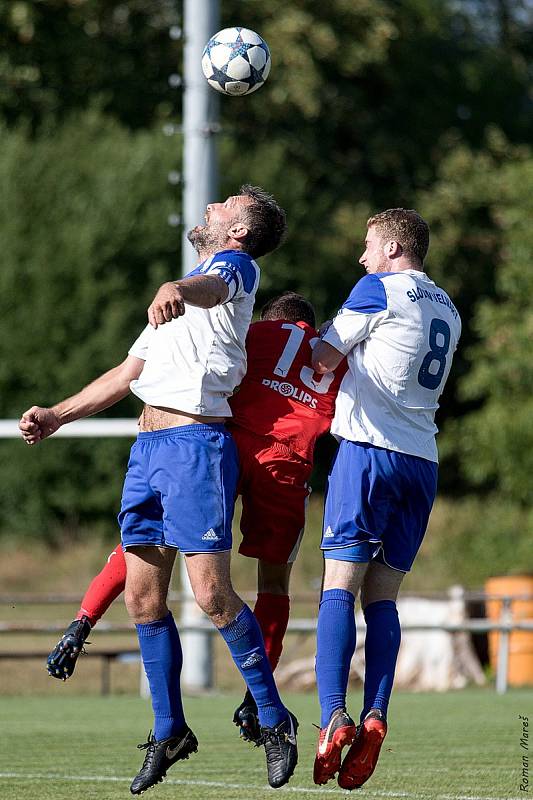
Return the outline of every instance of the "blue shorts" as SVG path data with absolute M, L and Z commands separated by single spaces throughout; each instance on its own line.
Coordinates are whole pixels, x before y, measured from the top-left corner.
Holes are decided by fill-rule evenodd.
M 321 547 L 325 558 L 366 563 L 374 559 L 405 573 L 410 570 L 423 539 L 436 493 L 438 464 L 422 458 L 342 439 L 329 474 Z
M 175 548 L 185 553 L 217 552 L 230 550 L 232 545 L 232 522 L 239 469 L 237 451 L 232 437 L 223 424 L 193 424 L 151 432 L 141 432 L 132 447 L 125 479 L 120 513 L 118 517 L 124 549 L 137 545 L 144 545 Z

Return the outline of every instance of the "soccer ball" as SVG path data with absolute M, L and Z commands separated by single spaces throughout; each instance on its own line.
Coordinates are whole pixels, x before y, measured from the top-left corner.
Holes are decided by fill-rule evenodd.
M 202 68 L 210 86 L 222 93 L 235 96 L 250 94 L 260 88 L 267 78 L 270 71 L 271 61 L 269 49 L 265 41 L 254 31 L 241 27 L 232 27 L 220 31 L 211 38 L 204 49 L 202 60 Z

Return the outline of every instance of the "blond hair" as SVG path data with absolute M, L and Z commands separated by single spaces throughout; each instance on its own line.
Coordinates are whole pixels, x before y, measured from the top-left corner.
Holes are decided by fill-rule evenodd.
M 408 257 L 415 258 L 423 265 L 429 246 L 429 226 L 421 216 L 413 209 L 394 208 L 383 211 L 369 218 L 367 222 L 367 228 L 374 227 L 383 239 L 397 241 L 402 247 L 404 254 Z

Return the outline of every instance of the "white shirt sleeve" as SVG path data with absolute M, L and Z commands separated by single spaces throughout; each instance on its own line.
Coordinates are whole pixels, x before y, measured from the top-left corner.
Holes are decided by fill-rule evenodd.
M 228 295 L 224 302 L 225 303 L 231 302 L 254 293 L 257 281 L 257 268 L 254 261 L 246 256 L 242 256 L 231 259 L 227 257 L 223 260 L 214 260 L 203 274 L 215 274 L 222 278 L 228 287 Z
M 128 354 L 146 361 L 147 357 L 148 347 L 155 330 L 149 323 L 141 333 L 129 349 Z
M 347 355 L 354 346 L 368 337 L 371 332 L 381 320 L 386 318 L 388 312 L 384 311 L 371 314 L 365 314 L 341 309 L 328 329 L 322 340 L 326 342 L 345 355 Z
M 326 342 L 345 355 L 357 344 L 365 339 L 380 322 L 388 316 L 388 308 L 387 297 L 381 280 L 378 275 L 372 274 L 363 277 L 353 288 L 348 298 L 341 308 L 328 329 L 322 338 Z

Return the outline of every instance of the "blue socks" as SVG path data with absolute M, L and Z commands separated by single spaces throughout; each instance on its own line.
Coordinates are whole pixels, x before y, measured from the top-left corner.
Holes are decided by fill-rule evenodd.
M 380 709 L 386 718 L 390 696 L 392 691 L 396 662 L 401 640 L 401 632 L 396 603 L 390 600 L 382 600 L 369 604 L 364 611 L 367 627 L 365 645 L 365 665 L 364 706 L 361 716 L 361 722 L 372 707 Z
M 143 663 L 150 687 L 154 717 L 154 737 L 159 741 L 179 734 L 185 725 L 180 686 L 180 677 L 183 660 L 180 638 L 172 615 L 170 611 L 164 619 L 145 624 L 136 625 Z M 274 727 L 287 718 L 287 712 L 280 699 L 264 647 L 261 631 L 252 611 L 245 605 L 234 621 L 222 628 L 220 632 L 228 645 L 233 658 L 257 705 L 259 719 L 262 726 Z
M 351 592 L 341 589 L 331 589 L 323 592 L 319 608 L 317 634 L 316 674 L 321 713 L 321 728 L 326 727 L 333 712 L 337 709 L 345 707 L 350 664 L 356 646 L 356 630 L 354 608 L 355 599 Z
M 155 720 L 153 733 L 157 741 L 179 734 L 185 726 L 185 721 L 180 688 L 180 677 L 183 660 L 180 639 L 172 614 L 168 612 L 167 616 L 160 620 L 136 626 L 143 663 L 149 683 Z
M 333 589 L 323 592 L 318 615 L 316 670 L 318 690 L 321 709 L 321 727 L 326 727 L 335 709 L 345 707 L 350 663 L 355 650 L 356 632 L 354 609 L 354 596 L 347 590 Z M 180 677 L 183 659 L 179 635 L 171 611 L 165 618 L 149 623 L 136 625 L 143 662 L 150 686 L 154 716 L 154 736 L 157 741 L 179 734 L 185 725 L 180 686 Z M 245 604 L 234 621 L 219 630 L 230 650 L 231 654 L 257 705 L 260 725 L 274 727 L 287 718 L 287 712 L 280 699 L 269 664 L 259 626 L 251 610 Z M 369 604 L 364 612 L 367 628 L 365 646 L 366 661 L 363 719 L 371 708 L 379 708 L 386 717 L 394 678 L 395 667 L 401 639 L 400 625 L 395 601 L 383 600 Z
M 234 661 L 240 672 L 257 705 L 260 726 L 274 727 L 287 718 L 287 712 L 279 696 L 265 650 L 261 631 L 256 619 L 248 606 L 244 605 L 242 609 L 233 621 L 219 630 L 227 644 Z

